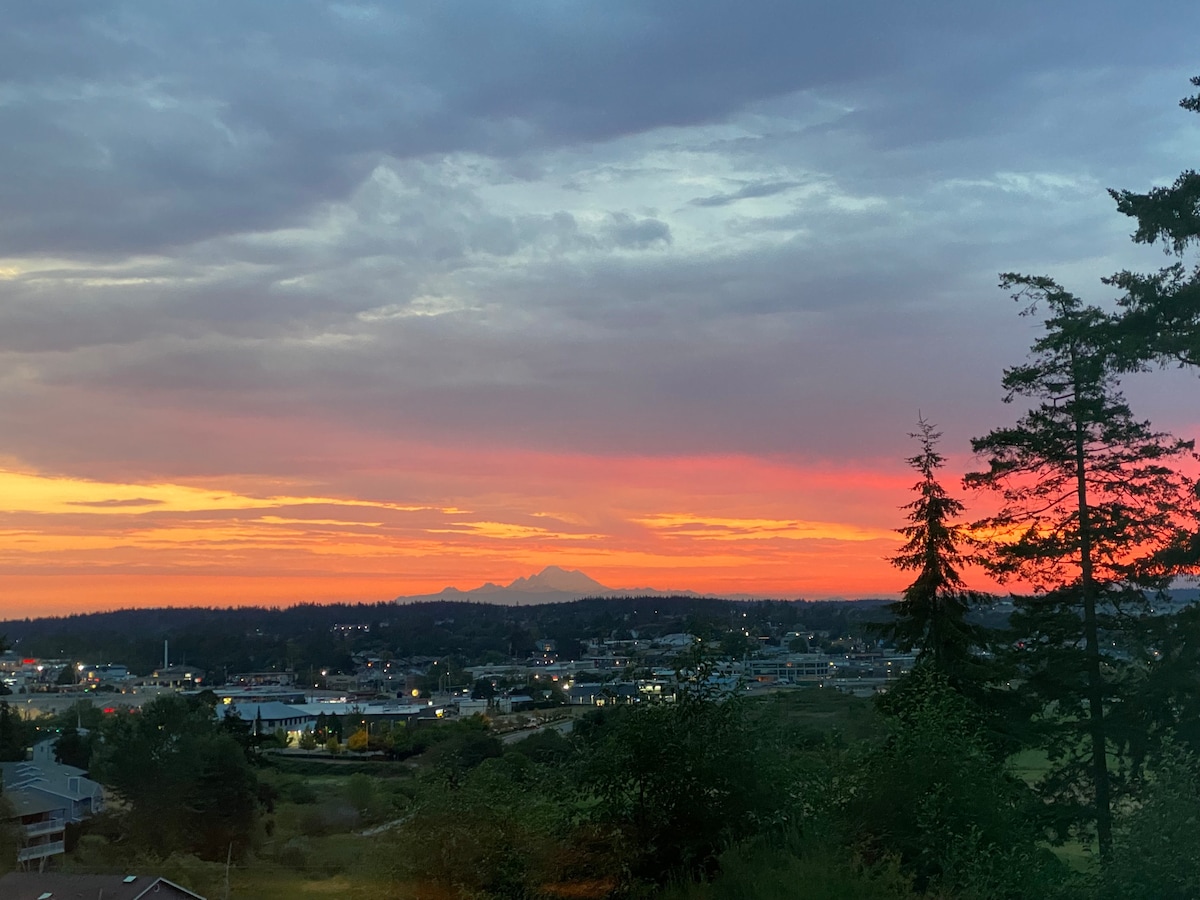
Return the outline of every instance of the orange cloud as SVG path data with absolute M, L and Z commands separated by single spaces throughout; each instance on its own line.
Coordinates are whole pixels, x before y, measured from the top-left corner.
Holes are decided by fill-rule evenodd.
M 653 529 L 660 530 L 668 536 L 704 540 L 730 541 L 735 540 L 762 540 L 772 538 L 803 540 L 864 541 L 894 538 L 894 531 L 859 527 L 844 523 L 744 518 L 709 517 L 677 513 L 653 515 L 637 520 Z

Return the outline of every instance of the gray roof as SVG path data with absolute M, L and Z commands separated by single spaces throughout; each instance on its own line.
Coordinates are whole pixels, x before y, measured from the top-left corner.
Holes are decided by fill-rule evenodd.
M 223 718 L 229 716 L 235 711 L 238 716 L 245 721 L 252 723 L 258 717 L 265 721 L 280 721 L 290 719 L 307 719 L 315 717 L 302 709 L 276 701 L 253 703 L 248 702 L 239 704 L 235 701 L 230 704 L 223 704 L 218 707 L 219 715 Z
M 19 788 L 6 791 L 4 795 L 10 803 L 18 817 L 44 813 L 62 812 L 65 816 L 69 811 L 69 801 L 62 797 L 34 788 Z M 8 897 L 0 891 L 0 897 Z
M 99 795 L 102 790 L 98 783 L 84 776 L 84 770 L 58 763 L 40 761 L 12 762 L 0 764 L 5 792 L 23 788 L 39 788 L 73 800 L 80 800 Z M 78 779 L 73 787 L 72 779 Z

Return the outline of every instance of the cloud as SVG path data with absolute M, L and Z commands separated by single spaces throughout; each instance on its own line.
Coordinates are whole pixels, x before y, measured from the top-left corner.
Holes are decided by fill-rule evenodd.
M 110 499 L 87 501 L 72 500 L 68 501 L 69 505 L 96 508 L 141 508 L 162 505 L 165 501 L 157 499 L 139 498 Z
M 703 207 L 713 207 L 726 206 L 741 200 L 768 197 L 785 192 L 799 185 L 799 182 L 771 182 L 767 181 L 747 184 L 732 192 L 717 194 L 691 200 L 692 205 Z

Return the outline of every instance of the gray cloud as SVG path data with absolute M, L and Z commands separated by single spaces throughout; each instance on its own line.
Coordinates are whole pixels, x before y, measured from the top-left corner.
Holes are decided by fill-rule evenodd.
M 1172 176 L 1194 124 L 1172 106 L 1185 87 L 1200 15 L 1190 4 L 1152 22 L 1123 7 L 929 4 L 815 11 L 797 3 L 674 3 L 394 5 L 246 2 L 227 12 L 111 2 L 87 7 L 32 3 L 0 14 L 0 126 L 10 138 L 1 147 L 0 270 L 0 426 L 6 454 L 70 471 L 315 472 L 349 456 L 330 434 L 518 445 L 587 452 L 763 452 L 828 458 L 899 457 L 919 407 L 961 443 L 999 417 L 999 370 L 1021 358 L 1033 335 L 993 284 L 999 269 L 1054 271 L 1085 293 L 1107 270 L 1143 263 L 1102 189 Z M 307 451 L 292 427 L 311 422 L 323 449 Z M 232 422 L 255 437 L 232 445 L 219 437 Z M 1112 59 L 1108 31 L 1124 35 L 1120 59 Z
M 692 205 L 703 207 L 713 207 L 726 206 L 741 200 L 768 197 L 784 192 L 797 186 L 798 182 L 775 182 L 767 181 L 747 184 L 732 192 L 711 195 L 690 201 Z

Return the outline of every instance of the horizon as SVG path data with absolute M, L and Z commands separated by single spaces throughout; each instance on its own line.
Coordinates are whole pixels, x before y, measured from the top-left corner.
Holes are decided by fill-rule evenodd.
M 725 594 L 697 591 L 688 588 L 658 589 L 651 586 L 634 586 L 628 587 L 601 585 L 596 593 L 551 589 L 513 589 L 514 582 L 536 579 L 551 569 L 591 577 L 586 573 L 549 564 L 540 571 L 517 577 L 506 583 L 488 581 L 470 588 L 447 585 L 436 591 L 380 598 L 308 600 L 278 603 L 251 601 L 227 604 L 213 603 L 152 603 L 82 609 L 60 610 L 41 608 L 26 612 L 0 613 L 0 621 L 17 621 L 42 618 L 61 618 L 77 615 L 97 615 L 133 611 L 167 609 L 206 609 L 217 611 L 255 608 L 262 609 L 287 609 L 298 606 L 317 605 L 376 606 L 380 605 L 442 602 L 517 607 L 595 599 L 627 599 L 663 597 L 690 597 L 694 599 L 716 599 L 737 602 L 821 602 L 896 601 L 901 594 L 869 594 L 858 596 L 833 595 L 825 596 L 793 596 L 732 592 Z M 537 599 L 548 594 L 557 595 L 550 599 Z
M 1161 266 L 1161 249 L 1135 245 L 1106 188 L 1150 189 L 1192 165 L 1200 121 L 1177 107 L 1194 72 L 1200 6 L 1181 4 L 1159 14 L 1082 4 L 955 8 L 928 3 L 811 12 L 799 5 L 458 5 L 398 9 L 354 3 L 251 7 L 245 14 L 101 1 L 75 11 L 32 4 L 0 11 L 0 59 L 12 60 L 0 122 L 13 137 L 0 151 L 8 178 L 0 194 L 0 617 L 154 606 L 374 602 L 519 578 L 550 564 L 584 571 L 602 583 L 719 595 L 897 597 L 910 579 L 890 565 L 915 477 L 906 464 L 921 415 L 942 430 L 943 483 L 977 518 L 995 502 L 962 492 L 972 438 L 1013 421 L 1020 411 L 1003 403 L 1002 370 L 1022 362 L 1039 330 L 995 284 L 999 271 L 1050 273 L 1087 300 L 1112 306 L 1104 275 Z M 1200 406 L 1192 372 L 1157 371 L 1129 376 L 1126 390 L 1136 415 L 1184 438 L 1197 434 Z M 1002 590 L 972 569 L 971 588 Z

